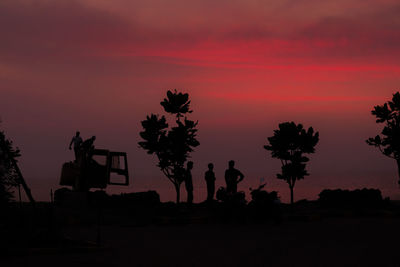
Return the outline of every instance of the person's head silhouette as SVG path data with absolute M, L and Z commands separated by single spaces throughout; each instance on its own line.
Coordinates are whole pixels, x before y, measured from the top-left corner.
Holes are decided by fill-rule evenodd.
M 78 130 L 76 133 L 76 137 L 79 137 L 80 136 L 80 132 Z
M 214 166 L 213 163 L 209 163 L 208 166 L 209 170 L 213 170 Z
M 193 169 L 193 162 L 191 161 L 190 160 L 187 164 L 187 169 L 189 170 Z
M 235 161 L 234 160 L 230 160 L 229 163 L 229 168 L 234 168 L 235 164 Z
M 96 136 L 92 136 L 91 138 L 94 142 L 96 140 Z

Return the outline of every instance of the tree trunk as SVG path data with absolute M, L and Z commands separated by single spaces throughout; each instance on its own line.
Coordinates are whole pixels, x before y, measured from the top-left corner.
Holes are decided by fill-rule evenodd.
M 176 192 L 176 203 L 179 204 L 180 202 L 180 184 L 174 184 Z
M 294 187 L 292 186 L 290 186 L 291 201 L 291 205 L 293 205 L 294 201 L 294 195 L 293 191 Z

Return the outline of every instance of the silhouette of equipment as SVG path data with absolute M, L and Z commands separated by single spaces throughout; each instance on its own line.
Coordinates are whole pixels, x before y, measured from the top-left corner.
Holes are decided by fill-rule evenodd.
M 92 188 L 97 188 L 104 189 L 109 185 L 116 185 L 129 186 L 129 178 L 127 156 L 126 152 L 115 152 L 104 149 L 93 149 L 88 157 L 85 153 L 79 159 L 73 162 L 67 162 L 63 164 L 61 174 L 60 185 L 73 187 L 74 191 L 88 191 Z M 115 180 L 116 176 L 118 180 Z

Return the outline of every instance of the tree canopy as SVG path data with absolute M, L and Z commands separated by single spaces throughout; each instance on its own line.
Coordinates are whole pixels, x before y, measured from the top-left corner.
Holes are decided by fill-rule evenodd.
M 170 127 L 165 116 L 161 116 L 153 114 L 147 116 L 145 120 L 141 122 L 144 131 L 139 133 L 143 141 L 139 142 L 139 146 L 146 150 L 148 154 L 155 154 L 158 159 L 158 166 L 164 174 L 173 184 L 176 190 L 178 203 L 180 200 L 180 186 L 184 179 L 184 165 L 188 158 L 190 153 L 200 144 L 196 137 L 197 133 L 197 126 L 198 122 L 192 121 L 187 118 L 186 114 L 191 113 L 189 97 L 187 93 L 184 94 L 175 90 L 174 92 L 170 91 L 167 92 L 167 97 L 160 103 L 166 112 L 172 115 L 176 116 L 176 126 Z M 185 119 L 181 120 L 182 116 Z
M 398 165 L 398 173 L 400 179 L 400 93 L 397 92 L 392 96 L 392 100 L 387 102 L 382 105 L 376 105 L 371 112 L 376 118 L 376 123 L 384 124 L 383 128 L 380 135 L 376 135 L 374 138 L 370 138 L 366 140 L 367 144 L 373 146 L 377 147 L 385 156 L 392 158 L 396 160 Z
M 291 203 L 293 203 L 293 189 L 297 180 L 303 179 L 304 177 L 309 175 L 306 169 L 306 163 L 310 159 L 303 154 L 310 154 L 315 152 L 315 147 L 319 140 L 319 132 L 314 133 L 314 129 L 311 127 L 306 131 L 301 123 L 297 125 L 293 122 L 286 122 L 279 124 L 279 129 L 274 130 L 274 135 L 268 138 L 269 145 L 264 146 L 265 149 L 271 151 L 272 157 L 280 159 L 282 164 L 281 169 L 281 173 L 277 173 L 277 178 L 284 180 L 287 182 L 291 191 Z

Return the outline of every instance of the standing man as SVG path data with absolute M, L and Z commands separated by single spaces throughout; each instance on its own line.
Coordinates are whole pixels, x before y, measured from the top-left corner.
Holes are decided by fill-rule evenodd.
M 92 136 L 92 137 L 84 141 L 81 146 L 83 151 L 86 162 L 90 162 L 92 155 L 92 153 L 94 149 L 94 141 L 96 140 L 96 136 Z
M 72 139 L 69 145 L 69 150 L 71 150 L 72 143 L 74 145 L 74 149 L 75 159 L 76 163 L 78 161 L 79 151 L 81 147 L 82 143 L 83 142 L 81 136 L 80 138 L 80 133 L 81 132 L 77 131 L 75 136 Z
M 225 177 L 227 188 L 227 193 L 231 193 L 232 194 L 237 193 L 237 184 L 243 180 L 244 179 L 244 175 L 238 170 L 234 168 L 235 163 L 232 159 L 230 162 L 229 160 L 229 167 L 226 171 L 225 173 Z
M 215 187 L 215 183 L 216 177 L 215 179 L 215 174 L 213 171 L 214 165 L 211 163 L 209 163 L 208 166 L 208 171 L 205 172 L 205 178 L 207 186 L 207 200 L 208 202 L 212 202 L 214 197 Z
M 94 148 L 94 141 L 96 140 L 96 136 L 92 136 L 92 137 L 86 140 L 82 143 L 82 148 L 86 151 L 93 150 Z
M 185 185 L 187 193 L 187 202 L 188 204 L 192 204 L 193 200 L 193 184 L 191 171 L 193 168 L 193 163 L 194 162 L 190 161 L 187 163 L 187 167 L 185 171 Z

